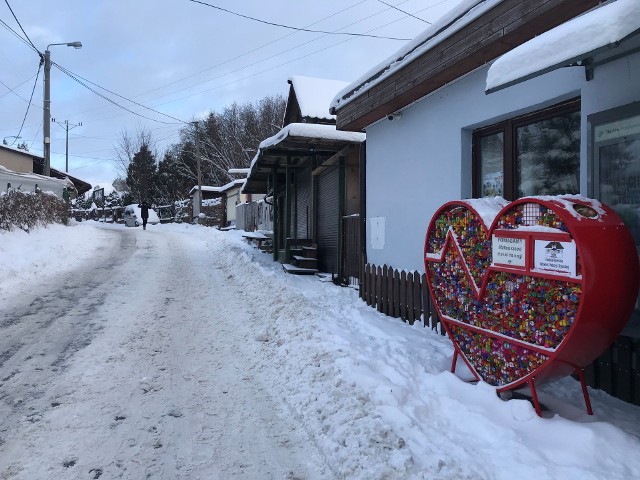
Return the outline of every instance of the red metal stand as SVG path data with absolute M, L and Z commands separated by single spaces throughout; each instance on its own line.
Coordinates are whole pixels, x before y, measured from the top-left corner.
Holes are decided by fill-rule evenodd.
M 585 402 L 587 412 L 589 415 L 593 415 L 593 412 L 588 391 L 584 375 L 583 368 L 576 369 L 576 373 L 579 377 Z
M 533 404 L 536 411 L 537 415 L 541 417 L 541 409 L 536 389 L 534 384 L 534 380 L 532 377 L 528 382 L 532 395 Z
M 451 373 L 455 373 L 457 361 L 458 353 L 457 349 L 454 349 L 454 354 L 451 367 Z

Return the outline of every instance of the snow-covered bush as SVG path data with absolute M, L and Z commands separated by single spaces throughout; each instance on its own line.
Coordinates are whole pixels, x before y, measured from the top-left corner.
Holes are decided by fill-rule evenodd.
M 47 193 L 41 193 L 23 192 L 15 190 L 13 191 L 0 193 L 0 230 L 11 231 L 18 228 L 28 232 L 32 228 L 53 223 L 67 224 L 69 213 L 68 206 L 66 202 L 55 195 Z

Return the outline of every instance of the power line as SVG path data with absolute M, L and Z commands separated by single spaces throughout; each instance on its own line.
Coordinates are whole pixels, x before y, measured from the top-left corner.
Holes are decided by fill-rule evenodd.
M 293 30 L 314 33 L 319 33 L 331 35 L 344 35 L 358 37 L 363 37 L 403 41 L 411 40 L 406 38 L 389 37 L 367 34 L 344 32 L 335 32 L 300 28 L 282 24 L 271 22 L 246 15 L 242 14 L 214 5 L 198 0 L 189 0 L 189 1 L 222 11 L 240 17 L 261 23 Z
M 40 71 L 42 67 L 42 60 L 39 64 L 38 71 L 37 70 L 35 81 L 32 90 L 31 94 L 23 120 L 17 136 L 19 137 L 21 133 L 25 123 L 30 108 L 37 83 Z M 16 137 L 11 145 L 12 145 L 17 141 Z
M 174 123 L 161 121 L 141 114 L 130 109 L 118 103 L 97 91 L 80 79 L 81 77 L 77 76 L 65 68 L 54 62 L 51 63 L 57 67 L 57 68 L 78 83 L 96 95 L 118 107 L 128 112 L 138 116 L 152 121 L 169 125 Z M 170 116 L 149 108 L 125 98 L 108 90 L 98 86 L 99 87 L 126 100 L 165 116 L 172 118 Z M 181 123 L 187 123 L 178 119 L 177 119 Z M 90 83 L 94 83 L 84 79 Z
M 379 2 L 396 10 L 404 14 L 421 21 L 428 24 L 432 25 L 432 23 L 425 20 L 412 14 L 401 9 L 382 0 L 378 0 Z
M 143 96 L 183 81 L 224 65 L 257 51 L 295 34 L 297 32 L 292 32 L 240 54 L 236 56 L 223 61 L 217 64 L 195 73 L 169 83 L 137 95 L 137 97 Z M 360 0 L 354 4 L 318 20 L 308 25 L 307 27 L 320 23 L 368 1 L 369 0 Z M 185 88 L 193 88 L 197 86 L 225 76 L 236 71 L 235 70 L 226 74 L 217 76 L 207 80 L 193 84 Z M 279 53 L 285 53 L 299 47 L 318 40 L 328 35 L 323 35 L 314 40 L 309 41 L 295 47 L 286 50 Z M 354 25 L 377 15 L 382 12 L 378 12 L 355 22 L 343 28 Z M 146 101 L 156 100 L 173 94 L 178 92 L 170 92 L 152 98 Z M 97 107 L 84 112 L 85 114 L 92 111 L 101 109 L 103 107 Z M 266 59 L 273 58 L 279 54 L 276 54 Z M 248 66 L 256 65 L 253 63 Z M 100 115 L 98 112 L 94 115 Z M 111 116 L 104 118 L 111 118 Z
M 106 88 L 95 83 L 85 78 L 78 74 L 71 72 L 67 69 L 63 69 L 67 72 L 64 73 L 70 74 L 91 84 L 109 93 L 125 100 L 136 105 L 161 115 L 177 121 L 181 123 L 187 123 L 182 120 L 149 107 L 146 106 L 123 96 Z M 62 69 L 59 65 L 54 63 L 58 68 Z M 165 123 L 164 121 L 160 123 Z
M 309 56 L 342 44 L 354 38 L 349 38 L 310 53 L 261 71 L 221 85 L 187 95 L 180 98 L 157 104 L 156 106 L 165 105 L 189 98 L 203 93 L 239 82 L 273 70 L 280 67 L 308 57 Z M 328 36 L 328 33 L 315 39 L 308 41 L 254 62 L 242 66 L 233 70 L 201 82 L 192 85 L 185 88 L 192 88 L 196 86 L 216 80 L 274 58 L 283 54 L 314 42 Z M 272 43 L 288 36 L 286 35 L 274 41 L 250 51 L 232 58 L 199 73 L 212 69 L 230 62 Z M 378 12 L 345 26 L 344 28 L 348 27 L 369 19 L 377 15 L 382 12 Z M 403 19 L 397 19 L 382 25 L 371 29 L 371 31 L 388 26 Z M 147 101 L 152 101 L 171 95 L 177 92 L 173 92 L 153 97 Z M 440 3 L 437 3 L 421 10 L 425 11 Z M 319 21 L 322 21 L 334 15 L 332 15 Z M 355 6 L 364 2 L 358 2 Z M 159 90 L 157 89 L 151 91 Z
M 295 31 L 272 41 L 238 55 L 199 72 L 140 94 L 139 96 L 143 96 L 200 74 L 231 62 L 295 34 Z M 248 67 L 250 67 L 319 40 L 328 36 L 330 34 L 326 34 L 314 39 L 303 43 L 278 53 L 226 73 L 189 86 L 184 88 L 193 88 L 199 85 L 221 78 Z M 311 26 L 322 22 L 366 2 L 368 0 L 362 0 L 341 10 L 308 25 Z M 389 9 L 374 13 L 340 28 L 347 28 L 362 22 L 378 15 Z M 146 101 L 152 101 L 177 93 L 179 92 L 170 92 L 152 98 Z M 373 31 L 400 21 L 402 19 L 398 19 L 393 21 L 372 29 L 368 31 Z M 94 110 L 98 110 L 102 107 L 100 107 L 84 111 L 85 117 L 88 112 Z M 197 93 L 180 98 L 188 98 L 197 95 Z M 119 114 L 115 114 L 102 118 L 111 118 Z M 433 7 L 433 5 L 421 10 L 423 11 Z M 171 101 L 159 104 L 160 105 L 175 102 Z M 96 112 L 93 117 L 102 115 Z M 406 0 L 399 3 L 406 3 Z M 335 45 L 343 43 L 341 42 Z M 103 113 L 108 114 L 108 112 Z
M 194 96 L 203 94 L 210 91 L 237 83 L 267 72 L 271 71 L 286 65 L 340 45 L 353 40 L 353 38 L 349 38 L 306 54 L 265 69 L 255 73 L 247 75 L 241 78 L 203 90 L 175 99 L 155 105 L 157 106 L 164 105 L 189 98 Z M 252 66 L 258 64 L 299 47 L 300 45 L 273 55 L 265 59 L 260 60 L 244 66 L 232 71 L 218 76 L 208 81 L 215 80 Z M 442 3 L 447 0 L 442 0 L 419 11 L 422 12 Z M 378 29 L 390 25 L 399 21 L 398 19 L 371 30 Z M 316 40 L 312 40 L 301 45 L 305 45 Z M 162 95 L 154 99 L 160 98 L 167 95 Z M 371 15 L 369 18 L 375 15 Z
M 17 17 L 14 12 L 8 0 L 5 0 L 5 2 L 10 11 L 21 30 L 28 41 L 31 47 L 37 51 L 39 53 L 40 53 L 31 40 L 28 35 L 25 31 Z
M 254 48 L 236 56 L 228 59 L 217 64 L 195 73 L 169 83 L 153 89 L 146 92 L 140 95 L 145 95 L 188 79 L 224 65 L 238 59 L 248 55 L 295 34 L 294 32 L 283 35 L 283 36 Z M 305 28 L 322 22 L 346 11 L 369 0 L 362 0 L 350 6 L 312 23 Z
M 7 93 L 12 93 L 25 102 L 29 102 L 30 101 L 23 97 L 14 90 L 20 87 L 33 78 L 35 77 L 33 76 L 28 79 L 24 81 L 17 86 L 13 89 L 6 84 L 0 80 L 0 84 L 1 84 L 6 88 L 9 90 L 2 95 L 1 94 L 0 98 L 4 97 Z M 38 106 L 38 108 L 42 108 L 40 107 Z
M 0 20 L 0 24 L 4 26 L 5 30 L 6 29 L 15 36 L 21 41 L 26 44 L 29 48 L 33 49 L 36 53 L 40 54 L 40 53 L 37 48 L 30 43 L 26 40 L 18 33 L 5 22 L 1 19 Z

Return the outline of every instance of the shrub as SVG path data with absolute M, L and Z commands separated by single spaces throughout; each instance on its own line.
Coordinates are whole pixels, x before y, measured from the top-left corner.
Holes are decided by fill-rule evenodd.
M 27 232 L 31 229 L 38 226 L 44 226 L 53 223 L 67 224 L 69 215 L 68 206 L 66 202 L 53 194 L 47 193 L 38 193 L 15 191 L 0 193 L 0 230 L 11 231 L 17 228 L 21 229 Z

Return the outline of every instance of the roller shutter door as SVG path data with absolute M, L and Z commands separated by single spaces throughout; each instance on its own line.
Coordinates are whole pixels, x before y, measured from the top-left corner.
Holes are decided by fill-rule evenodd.
M 317 234 L 316 234 L 318 249 L 318 267 L 320 271 L 331 273 L 337 273 L 338 249 L 338 227 L 339 223 L 338 196 L 339 175 L 338 166 L 329 168 L 317 177 Z
M 299 171 L 296 177 L 297 184 L 296 189 L 297 221 L 297 238 L 302 239 L 311 238 L 312 232 L 311 216 L 312 178 L 311 169 L 310 168 Z

